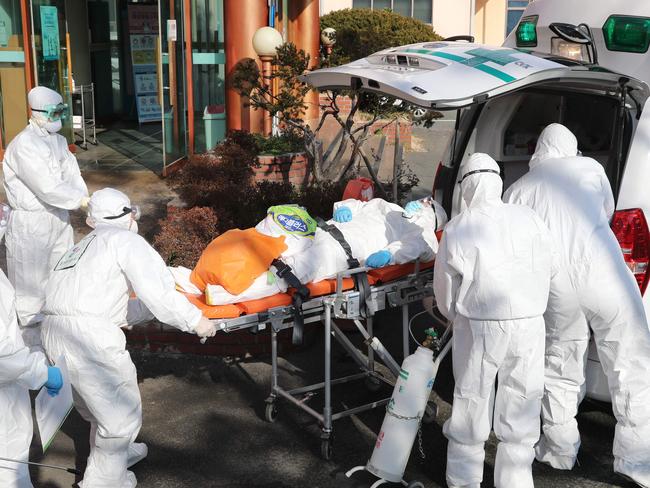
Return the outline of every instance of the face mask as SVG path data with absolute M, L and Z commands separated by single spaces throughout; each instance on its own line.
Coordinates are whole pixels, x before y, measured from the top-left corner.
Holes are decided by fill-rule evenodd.
M 52 134 L 60 131 L 62 127 L 62 121 L 60 120 L 56 120 L 58 121 L 47 122 L 42 126 L 45 130 Z

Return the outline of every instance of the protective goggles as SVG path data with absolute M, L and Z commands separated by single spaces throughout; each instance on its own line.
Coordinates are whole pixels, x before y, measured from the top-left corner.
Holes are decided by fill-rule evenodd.
M 47 105 L 42 109 L 36 109 L 32 108 L 32 111 L 35 112 L 44 113 L 48 119 L 50 121 L 54 122 L 59 120 L 63 120 L 67 117 L 68 111 L 68 105 L 63 103 Z
M 112 216 L 104 217 L 104 219 L 109 220 L 114 220 L 119 219 L 131 213 L 133 220 L 139 220 L 141 213 L 139 205 L 133 205 L 130 207 L 123 207 L 121 214 Z
M 471 171 L 463 175 L 463 177 L 458 181 L 459 185 L 461 183 L 469 176 L 480 173 L 491 173 L 496 174 L 500 177 L 500 172 L 496 170 L 490 169 L 481 169 L 477 170 Z

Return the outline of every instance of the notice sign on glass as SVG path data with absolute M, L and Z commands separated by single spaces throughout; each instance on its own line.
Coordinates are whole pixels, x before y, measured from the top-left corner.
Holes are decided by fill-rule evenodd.
M 44 60 L 49 61 L 58 60 L 60 57 L 60 52 L 59 29 L 57 7 L 53 6 L 46 6 L 40 5 L 41 30 L 42 46 Z
M 157 6 L 145 4 L 131 4 L 127 6 L 130 41 L 131 61 L 133 73 L 136 102 L 139 123 L 159 121 L 163 118 L 158 96 L 159 90 L 156 51 L 158 47 L 158 13 Z

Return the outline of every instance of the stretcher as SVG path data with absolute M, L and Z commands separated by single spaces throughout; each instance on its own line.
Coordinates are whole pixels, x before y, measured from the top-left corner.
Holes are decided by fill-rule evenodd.
M 308 284 L 310 298 L 301 305 L 303 324 L 322 322 L 324 338 L 324 373 L 322 382 L 290 390 L 285 389 L 279 384 L 278 365 L 278 334 L 282 331 L 293 327 L 296 319 L 291 291 L 262 299 L 229 305 L 217 306 L 207 305 L 202 297 L 197 295 L 187 295 L 188 299 L 194 304 L 225 333 L 243 330 L 258 332 L 270 327 L 272 364 L 270 396 L 266 399 L 265 419 L 273 423 L 277 417 L 277 400 L 282 399 L 299 408 L 317 420 L 321 427 L 321 454 L 326 460 L 332 457 L 332 444 L 333 422 L 345 417 L 386 405 L 390 397 L 336 412 L 332 408 L 331 386 L 363 380 L 371 391 L 378 390 L 383 383 L 394 387 L 394 382 L 375 371 L 375 354 L 389 368 L 396 378 L 399 373 L 399 365 L 373 334 L 373 317 L 376 312 L 391 308 L 402 308 L 402 352 L 404 359 L 409 353 L 409 305 L 432 295 L 433 262 L 422 263 L 416 262 L 377 269 L 361 267 L 340 272 L 334 279 Z M 360 372 L 333 379 L 331 370 L 332 350 L 332 337 L 336 340 L 357 364 Z M 366 354 L 359 350 L 336 324 L 336 319 L 352 320 L 364 340 Z M 322 411 L 317 411 L 306 403 L 318 390 L 324 390 L 324 403 Z M 355 277 L 365 273 L 371 289 L 363 293 L 355 287 Z M 429 408 L 429 415 L 435 415 L 434 408 Z

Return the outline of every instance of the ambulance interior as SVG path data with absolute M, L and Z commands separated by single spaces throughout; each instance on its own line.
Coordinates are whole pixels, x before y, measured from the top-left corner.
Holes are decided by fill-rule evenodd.
M 627 104 L 624 115 L 620 114 L 620 99 L 609 94 L 561 89 L 551 85 L 531 88 L 496 98 L 484 104 L 462 109 L 455 141 L 456 149 L 449 148 L 447 161 L 451 161 L 451 153 L 456 154 L 451 167 L 458 168 L 472 153 L 481 152 L 489 154 L 499 163 L 504 181 L 504 190 L 528 171 L 528 164 L 535 149 L 538 136 L 547 125 L 556 122 L 566 126 L 577 136 L 579 149 L 583 155 L 594 158 L 604 166 L 616 195 L 620 176 L 623 168 L 619 161 L 625 161 L 636 122 L 635 114 L 637 109 L 634 104 Z M 444 191 L 442 183 L 436 182 L 436 190 L 443 190 L 445 207 L 449 210 L 451 192 Z M 456 214 L 461 206 L 458 191 L 454 191 L 452 209 L 452 215 Z M 459 152 L 467 142 L 461 157 Z M 448 182 L 448 178 L 443 178 L 442 182 Z M 623 127 L 622 131 L 618 130 L 619 125 Z

